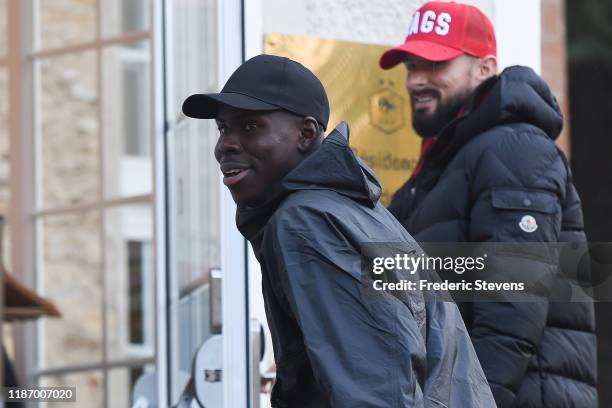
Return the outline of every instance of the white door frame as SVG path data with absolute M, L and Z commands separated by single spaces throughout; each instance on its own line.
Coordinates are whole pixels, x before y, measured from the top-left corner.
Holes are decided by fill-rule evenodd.
M 222 175 L 219 179 L 220 186 L 221 263 L 222 281 L 223 361 L 223 394 L 225 407 L 248 407 L 249 382 L 248 299 L 247 281 L 248 273 L 246 259 L 246 242 L 237 229 L 235 220 L 236 206 L 228 190 L 222 183 Z M 243 17 L 242 0 L 223 0 L 218 2 L 219 11 L 218 15 L 219 39 L 218 48 L 220 53 L 218 78 L 220 79 L 220 84 L 224 84 L 232 73 L 244 61 L 243 44 Z

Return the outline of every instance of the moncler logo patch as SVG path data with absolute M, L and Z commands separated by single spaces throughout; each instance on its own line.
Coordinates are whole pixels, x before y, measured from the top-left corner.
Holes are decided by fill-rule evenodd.
M 450 30 L 450 26 L 452 18 L 449 13 L 443 12 L 438 15 L 432 10 L 427 10 L 422 13 L 418 11 L 414 14 L 409 27 L 408 36 L 419 33 L 430 33 L 433 31 L 436 35 L 444 36 L 448 34 Z
M 522 230 L 526 232 L 531 233 L 537 230 L 538 226 L 536 221 L 534 217 L 530 215 L 524 215 L 519 223 L 519 226 Z

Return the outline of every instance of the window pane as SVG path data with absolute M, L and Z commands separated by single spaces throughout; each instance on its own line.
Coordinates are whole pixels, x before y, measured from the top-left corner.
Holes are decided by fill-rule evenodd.
M 0 234 L 2 237 L 2 242 L 0 248 L 0 256 L 2 263 L 9 273 L 12 273 L 11 254 L 11 243 L 10 239 L 11 235 L 11 227 L 5 214 L 3 222 L 2 231 Z M 6 342 L 4 346 L 7 346 Z M 3 333 L 6 334 L 6 332 Z
M 39 116 L 41 120 L 38 170 L 40 190 L 38 200 L 38 207 L 49 207 L 91 202 L 97 199 L 98 189 L 98 106 L 96 61 L 94 52 L 85 52 L 43 60 L 37 64 L 40 77 L 38 95 Z
M 62 318 L 46 318 L 39 321 L 39 334 L 38 338 L 40 354 L 39 368 L 44 368 L 100 362 L 102 358 L 102 285 L 100 243 L 99 212 L 79 213 L 81 214 L 50 216 L 45 218 L 38 224 L 42 235 L 38 271 L 39 286 L 44 295 L 56 303 Z
M 221 2 L 217 0 L 183 1 L 176 1 L 173 11 L 173 30 L 171 34 L 172 42 L 171 50 L 173 54 L 168 57 L 172 75 L 169 79 L 169 85 L 173 90 L 168 94 L 171 98 L 168 102 L 171 118 L 182 118 L 181 106 L 186 97 L 194 93 L 219 92 L 220 88 L 217 65 L 219 52 L 217 45 L 218 34 L 217 19 L 217 7 Z
M 50 386 L 57 387 L 61 386 L 72 387 L 76 387 L 76 402 L 69 402 L 63 403 L 59 402 L 45 403 L 40 403 L 40 408 L 81 408 L 104 407 L 103 396 L 103 374 L 99 371 L 88 371 L 79 373 L 70 373 L 62 375 L 58 375 L 41 377 L 39 381 L 39 386 Z
M 150 87 L 150 51 L 148 42 L 139 42 L 125 45 L 109 47 L 103 51 L 104 117 L 104 138 L 106 167 L 105 184 L 107 197 L 136 195 L 150 193 L 152 189 L 151 133 L 150 117 L 152 102 Z
M 219 194 L 220 174 L 213 152 L 218 133 L 214 121 L 196 120 L 185 118 L 181 111 L 183 100 L 192 93 L 218 92 L 217 6 L 219 2 L 215 0 L 177 1 L 172 9 L 172 44 L 168 49 L 172 52 L 167 57 L 170 76 L 167 81 L 170 89 L 167 111 L 172 126 L 168 133 L 170 177 L 168 186 L 170 213 L 170 245 L 171 261 L 169 277 L 170 354 L 169 359 L 171 384 L 169 392 L 172 404 L 176 402 L 191 372 L 191 362 L 195 349 L 210 336 L 210 324 L 208 320 L 208 303 L 209 293 L 205 282 L 211 268 L 219 268 L 220 254 Z
M 38 30 L 33 31 L 40 33 L 36 43 L 38 49 L 46 49 L 67 46 L 95 40 L 96 16 L 96 0 L 39 0 L 34 2 L 37 6 L 36 14 L 38 17 Z
M 6 13 L 6 0 L 0 0 L 0 58 L 6 57 L 7 47 L 7 36 Z
M 114 369 L 108 372 L 109 389 L 108 402 L 107 406 L 112 407 L 126 407 L 135 406 L 136 401 L 132 401 L 132 397 L 134 390 L 134 386 L 139 379 L 143 376 L 151 375 L 155 376 L 154 370 L 154 366 L 149 365 L 144 367 L 129 367 Z M 150 387 L 150 392 L 155 392 L 155 388 Z M 146 406 L 142 400 L 140 406 Z M 157 396 L 154 394 L 155 401 L 157 401 Z
M 0 66 L 0 215 L 7 215 L 9 208 L 10 193 L 9 186 L 9 171 L 10 167 L 9 158 L 8 118 L 8 90 L 7 71 L 5 67 Z
M 150 0 L 105 0 L 105 5 L 102 9 L 103 27 L 103 36 L 112 36 L 124 34 L 132 32 L 147 31 L 150 25 L 150 9 L 151 7 Z
M 209 307 L 210 303 L 210 290 L 207 283 L 203 287 L 188 295 L 182 296 L 179 301 L 171 305 L 169 312 L 173 319 L 173 328 L 171 332 L 171 382 L 171 397 L 172 403 L 177 403 L 181 393 L 192 374 L 192 362 L 196 351 L 205 341 L 211 337 L 210 316 Z
M 107 211 L 105 219 L 105 244 L 106 254 L 107 314 L 108 358 L 112 360 L 127 358 L 137 358 L 154 356 L 154 280 L 152 242 L 152 212 L 149 204 L 125 206 Z
M 174 155 L 175 179 L 172 184 L 173 190 L 170 195 L 176 200 L 176 221 L 172 232 L 175 246 L 177 251 L 176 260 L 178 287 L 182 288 L 205 275 L 212 268 L 218 268 L 220 260 L 220 229 L 218 216 L 219 212 L 219 168 L 212 151 L 216 142 L 216 128 L 212 121 L 188 121 L 182 123 L 170 137 L 174 138 Z

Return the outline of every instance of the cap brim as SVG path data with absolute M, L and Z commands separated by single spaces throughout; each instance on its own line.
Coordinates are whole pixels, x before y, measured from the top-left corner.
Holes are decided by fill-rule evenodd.
M 390 49 L 384 52 L 379 61 L 379 64 L 382 69 L 389 69 L 394 67 L 403 61 L 407 55 L 414 55 L 427 60 L 437 62 L 450 60 L 464 53 L 464 51 L 433 42 L 427 41 L 412 40 L 401 45 Z
M 239 109 L 255 111 L 267 111 L 280 109 L 279 107 L 262 101 L 258 99 L 242 94 L 225 92 L 226 93 L 206 94 L 195 94 L 188 97 L 184 102 L 182 106 L 182 111 L 186 116 L 199 119 L 212 119 L 217 117 L 219 105 L 227 105 Z

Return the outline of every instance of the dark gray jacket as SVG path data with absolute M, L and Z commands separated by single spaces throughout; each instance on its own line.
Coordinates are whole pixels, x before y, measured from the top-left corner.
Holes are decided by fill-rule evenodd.
M 351 151 L 344 136 L 336 128 L 321 146 L 307 157 L 282 180 L 269 203 L 253 209 L 239 208 L 236 221 L 241 232 L 253 245 L 262 270 L 263 292 L 267 316 L 272 335 L 277 371 L 277 381 L 272 394 L 273 407 L 344 407 L 348 408 L 439 407 L 495 407 L 492 395 L 477 359 L 456 305 L 452 303 L 416 302 L 408 305 L 389 295 L 381 302 L 365 301 L 361 290 L 360 245 L 367 242 L 415 242 L 397 221 L 378 201 L 382 189 L 371 172 Z
M 422 242 L 454 241 L 465 242 L 552 242 L 585 241 L 580 200 L 571 181 L 571 176 L 564 154 L 553 144 L 562 129 L 562 116 L 556 101 L 545 82 L 529 68 L 512 67 L 481 85 L 463 114 L 445 128 L 423 159 L 422 171 L 406 183 L 395 195 L 389 208 L 416 240 Z M 551 303 L 544 298 L 536 303 L 483 303 L 461 304 L 461 311 L 475 348 L 499 407 L 555 407 L 593 408 L 597 406 L 596 381 L 596 346 L 593 303 Z M 496 265 L 498 274 L 528 273 L 549 274 L 545 260 L 533 257 L 512 261 L 521 267 L 508 268 L 509 259 Z M 524 218 L 536 220 L 537 230 L 521 222 Z

